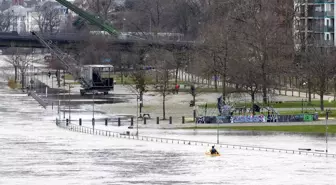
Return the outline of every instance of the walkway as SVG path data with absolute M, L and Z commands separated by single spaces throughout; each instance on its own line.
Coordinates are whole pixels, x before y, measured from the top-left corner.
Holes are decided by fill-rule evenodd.
M 199 146 L 211 146 L 215 145 L 219 148 L 231 148 L 235 149 L 248 150 L 268 152 L 273 152 L 291 154 L 306 155 L 322 157 L 330 157 L 335 158 L 336 154 L 329 154 L 318 152 L 314 152 L 298 150 L 293 150 L 273 148 L 259 147 L 253 146 L 235 145 L 220 143 L 220 144 L 207 142 L 176 139 L 164 138 L 144 136 L 138 136 L 130 134 L 122 134 L 111 131 L 97 129 L 81 126 L 71 124 L 67 125 L 63 122 L 65 121 L 56 120 L 56 125 L 59 127 L 70 131 L 83 133 L 87 134 L 98 135 L 108 137 L 112 137 L 125 139 L 152 142 L 156 142 L 170 144 L 188 145 Z

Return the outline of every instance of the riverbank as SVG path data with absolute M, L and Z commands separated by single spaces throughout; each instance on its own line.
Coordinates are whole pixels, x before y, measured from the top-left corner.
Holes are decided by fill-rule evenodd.
M 265 131 L 282 132 L 286 132 L 307 133 L 325 133 L 326 129 L 325 125 L 242 125 L 233 126 L 232 125 L 228 126 L 218 126 L 220 127 L 214 126 L 200 126 L 186 127 L 181 129 L 197 129 L 202 130 L 211 129 L 215 129 L 219 128 L 221 130 L 230 130 L 251 131 Z M 335 134 L 336 134 L 336 125 L 328 125 L 328 133 Z

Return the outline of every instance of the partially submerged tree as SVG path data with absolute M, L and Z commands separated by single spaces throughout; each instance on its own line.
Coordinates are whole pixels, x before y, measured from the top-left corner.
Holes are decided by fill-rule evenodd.
M 20 62 L 20 56 L 18 54 L 18 48 L 9 48 L 8 47 L 7 52 L 9 52 L 12 54 L 6 59 L 4 60 L 9 63 L 13 66 L 14 70 L 14 82 L 17 83 L 18 75 L 18 69 Z
M 162 96 L 163 120 L 164 119 L 166 119 L 166 111 L 165 107 L 166 101 L 166 96 L 171 93 L 172 87 L 170 84 L 170 80 L 171 74 L 170 70 L 173 69 L 172 64 L 174 60 L 173 54 L 165 50 L 157 49 L 153 49 L 149 54 L 147 59 L 149 63 L 153 63 L 158 72 L 157 77 L 158 75 L 158 81 L 156 85 L 158 90 Z
M 21 77 L 21 81 L 22 89 L 23 90 L 25 89 L 27 85 L 26 82 L 26 73 L 28 69 L 29 66 L 33 60 L 32 56 L 30 55 L 32 54 L 24 54 L 19 56 L 18 68 L 20 72 Z

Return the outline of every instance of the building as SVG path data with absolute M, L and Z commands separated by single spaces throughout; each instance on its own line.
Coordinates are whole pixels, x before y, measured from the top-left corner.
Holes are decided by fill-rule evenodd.
M 9 27 L 9 31 L 15 31 L 19 33 L 21 32 L 25 32 L 27 31 L 26 29 L 27 23 L 26 25 L 27 16 L 27 12 L 31 9 L 28 9 L 20 5 L 14 5 L 16 6 L 12 6 L 8 9 L 4 11 L 4 13 L 9 15 L 13 17 L 11 22 L 11 26 Z
M 294 4 L 296 11 L 295 24 L 294 22 L 296 48 L 302 48 L 302 46 L 307 46 L 311 44 L 326 45 L 332 46 L 336 46 L 336 42 L 335 33 L 336 26 L 335 17 L 336 13 L 335 6 L 336 0 L 295 0 Z

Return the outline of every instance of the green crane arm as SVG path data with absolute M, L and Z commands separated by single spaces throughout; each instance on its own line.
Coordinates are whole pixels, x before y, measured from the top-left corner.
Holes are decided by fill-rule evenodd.
M 105 23 L 101 20 L 97 18 L 89 13 L 84 11 L 66 0 L 55 0 L 64 6 L 71 10 L 91 23 L 97 26 L 103 30 L 107 32 L 112 35 L 119 35 L 119 32 L 116 30 L 111 26 Z

